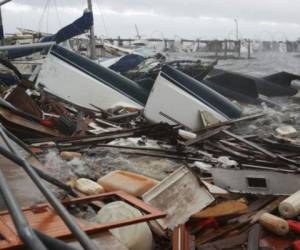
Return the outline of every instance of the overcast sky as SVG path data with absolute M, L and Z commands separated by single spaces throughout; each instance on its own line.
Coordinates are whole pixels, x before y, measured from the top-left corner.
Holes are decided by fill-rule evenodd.
M 198 38 L 202 39 L 223 38 L 235 38 L 235 17 L 239 22 L 239 36 L 243 38 L 251 38 L 269 40 L 292 40 L 300 37 L 300 0 L 93 0 L 95 27 L 96 34 L 107 37 L 132 37 L 136 35 L 134 26 L 136 23 L 143 37 L 177 38 Z M 17 27 L 27 28 L 45 32 L 54 32 L 61 27 L 71 22 L 81 15 L 87 4 L 85 0 L 13 0 L 2 8 L 4 27 L 5 33 L 14 33 Z

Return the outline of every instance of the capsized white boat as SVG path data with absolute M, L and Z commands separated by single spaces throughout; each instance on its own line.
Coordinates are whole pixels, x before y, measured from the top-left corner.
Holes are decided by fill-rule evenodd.
M 36 83 L 38 85 L 43 85 L 47 91 L 83 107 L 94 109 L 94 106 L 106 109 L 119 105 L 141 109 L 145 105 L 148 95 L 147 91 L 141 86 L 134 82 L 111 70 L 101 66 L 94 62 L 88 59 L 62 47 L 56 45 L 53 46 L 43 64 L 37 78 Z
M 153 122 L 166 122 L 170 124 L 174 124 L 181 125 L 193 131 L 197 131 L 203 127 L 203 122 L 201 119 L 201 112 L 209 113 L 213 117 L 216 122 L 222 122 L 231 119 L 238 118 L 241 114 L 241 110 L 229 100 L 209 87 L 189 76 L 167 65 L 165 65 L 161 70 L 155 82 L 147 101 L 144 112 L 146 118 Z

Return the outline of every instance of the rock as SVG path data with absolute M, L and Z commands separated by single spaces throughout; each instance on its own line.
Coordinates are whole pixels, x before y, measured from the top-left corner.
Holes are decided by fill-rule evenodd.
M 88 195 L 92 195 L 99 194 L 105 192 L 104 188 L 102 186 L 95 182 L 89 179 L 83 178 L 79 178 L 81 179 L 76 180 L 75 184 L 75 188 L 79 191 L 83 193 Z

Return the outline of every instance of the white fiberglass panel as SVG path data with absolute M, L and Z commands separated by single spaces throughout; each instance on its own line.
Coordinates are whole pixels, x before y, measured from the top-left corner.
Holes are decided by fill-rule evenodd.
M 44 63 L 37 79 L 37 84 L 41 84 L 45 86 L 49 92 L 54 94 L 76 104 L 87 108 L 94 109 L 91 105 L 92 104 L 103 109 L 107 109 L 118 105 L 130 107 L 134 107 L 139 109 L 143 107 L 125 95 L 97 80 L 73 66 L 51 54 L 49 54 Z
M 200 111 L 206 111 L 212 114 L 217 120 L 226 122 L 227 118 L 223 116 L 196 98 L 180 88 L 165 78 L 160 74 L 157 78 L 151 92 L 145 107 L 144 113 L 146 118 L 153 122 L 166 122 L 173 125 L 178 123 L 194 131 L 201 129 Z

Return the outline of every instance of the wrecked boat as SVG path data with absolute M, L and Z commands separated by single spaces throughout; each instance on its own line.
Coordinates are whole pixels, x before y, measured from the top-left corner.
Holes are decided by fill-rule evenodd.
M 292 96 L 298 93 L 299 86 L 295 84 L 295 80 L 299 80 L 300 76 L 286 72 L 279 72 L 263 77 L 256 77 L 245 74 L 223 70 L 214 67 L 218 61 L 214 61 L 209 64 L 205 65 L 199 61 L 197 66 L 197 61 L 181 60 L 176 60 L 168 62 L 162 54 L 158 54 L 148 57 L 141 55 L 137 52 L 133 51 L 127 55 L 114 59 L 102 63 L 104 66 L 112 69 L 137 82 L 142 85 L 151 85 L 158 76 L 163 65 L 167 65 L 172 66 L 186 74 L 202 82 L 222 95 L 241 102 L 251 104 L 259 104 L 264 102 L 272 106 L 276 104 L 269 97 L 288 96 Z
M 169 66 L 165 66 L 157 78 L 153 88 L 151 84 L 139 84 L 122 76 L 109 69 L 103 67 L 86 58 L 66 49 L 56 45 L 52 47 L 36 79 L 36 86 L 44 86 L 45 90 L 80 106 L 93 109 L 97 107 L 104 110 L 118 106 L 124 106 L 139 109 L 145 108 L 145 116 L 154 122 L 170 122 L 172 119 L 182 125 L 194 130 L 200 127 L 200 120 L 197 123 L 199 112 L 203 111 L 212 112 L 212 116 L 216 116 L 216 121 L 223 121 L 235 117 L 240 116 L 241 111 L 221 95 L 193 79 L 174 69 Z M 168 107 L 173 108 L 174 104 L 180 100 L 187 105 L 182 105 L 183 113 L 191 112 L 191 117 L 184 117 L 186 116 L 172 118 L 173 114 L 169 114 L 170 111 L 156 110 Z M 159 115 L 154 118 L 154 113 L 161 112 L 165 113 L 165 117 Z M 168 94 L 168 99 L 162 99 L 158 92 L 163 95 Z M 193 115 L 194 119 L 193 124 L 187 122 Z M 161 86 L 166 88 L 155 91 Z
M 217 69 L 213 69 L 204 80 L 205 83 L 220 93 L 239 101 L 255 104 L 265 101 L 265 97 L 292 96 L 297 94 L 298 90 L 292 86 L 292 82 L 295 80 L 299 80 L 300 76 L 286 72 L 281 72 L 266 76 L 261 78 L 239 73 L 233 72 Z
M 203 121 L 201 121 L 201 113 L 209 114 L 211 123 L 223 122 L 227 120 L 237 118 L 241 116 L 241 110 L 235 105 L 223 96 L 206 86 L 202 83 L 175 69 L 166 65 L 161 70 L 153 86 L 145 107 L 144 113 L 146 118 L 153 122 L 159 122 L 163 121 L 172 124 L 180 125 L 193 131 L 196 131 L 203 127 Z
M 107 109 L 119 105 L 127 106 L 141 109 L 147 100 L 147 91 L 136 83 L 110 70 L 103 67 L 88 59 L 62 47 L 55 44 L 51 49 L 37 76 L 36 83 L 37 86 L 44 86 L 47 91 L 83 107 L 90 108 L 98 107 L 102 109 Z
M 148 250 L 157 249 L 255 249 L 278 246 L 278 241 L 287 246 L 293 246 L 298 236 L 288 234 L 289 230 L 297 234 L 297 221 L 287 220 L 296 218 L 300 214 L 299 203 L 299 151 L 298 130 L 290 125 L 278 127 L 262 113 L 242 116 L 242 110 L 226 97 L 248 101 L 260 101 L 263 89 L 274 84 L 282 85 L 290 76 L 271 76 L 264 80 L 260 89 L 256 80 L 248 80 L 246 90 L 237 85 L 248 77 L 231 75 L 218 79 L 211 75 L 203 79 L 207 73 L 193 77 L 170 65 L 160 67 L 152 81 L 133 81 L 50 41 L 50 43 L 35 44 L 36 48 L 43 49 L 46 56 L 45 61 L 28 79 L 6 62 L 1 62 L 13 71 L 16 82 L 5 84 L 0 101 L 0 154 L 11 161 L 13 167 L 3 160 L 0 170 L 0 192 L 6 206 L 0 214 L 0 249 L 88 249 Z M 285 119 L 277 119 L 282 123 L 297 124 L 299 110 L 292 105 L 291 110 L 285 109 L 282 113 L 292 113 Z M 119 61 L 121 72 L 133 66 Z M 224 84 L 223 89 L 217 89 L 219 80 Z M 37 191 L 33 192 L 29 187 L 33 183 Z M 281 92 L 281 88 L 274 89 L 272 93 Z M 12 189 L 5 181 L 12 181 Z M 41 196 L 41 200 L 32 199 Z M 52 186 L 44 185 L 44 181 Z M 234 83 L 229 82 L 235 77 Z

